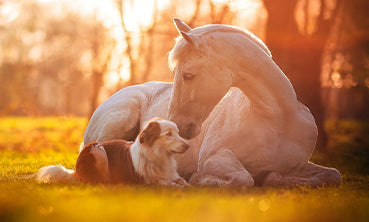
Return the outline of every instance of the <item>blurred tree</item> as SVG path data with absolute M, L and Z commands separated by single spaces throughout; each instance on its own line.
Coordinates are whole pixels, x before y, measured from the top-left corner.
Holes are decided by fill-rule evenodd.
M 323 75 L 326 79 L 328 88 L 325 96 L 330 100 L 331 116 L 337 118 L 352 118 L 369 119 L 369 13 L 369 1 L 365 0 L 353 0 L 349 1 L 345 0 L 341 8 L 339 18 L 335 28 L 335 34 L 328 49 L 329 51 Z
M 41 3 L 37 1 L 32 0 L 28 1 L 13 1 L 17 4 L 13 12 L 17 15 L 14 19 L 3 24 L 0 33 L 0 79 L 5 87 L 0 88 L 0 114 L 42 114 L 53 115 L 68 114 L 87 115 L 90 109 L 94 110 L 97 105 L 97 100 L 103 81 L 103 76 L 108 72 L 111 58 L 111 50 L 115 43 L 108 30 L 101 22 L 96 20 L 94 15 L 88 14 L 82 14 L 71 9 L 63 2 L 55 2 Z
M 107 74 L 109 67 L 113 54 L 114 49 L 116 45 L 116 41 L 110 36 L 107 28 L 103 24 L 98 22 L 95 16 L 95 19 L 91 27 L 91 31 L 87 33 L 93 33 L 87 39 L 89 43 L 92 53 L 92 61 L 91 65 L 92 69 L 91 81 L 93 86 L 92 87 L 92 95 L 90 101 L 90 105 L 89 116 L 90 118 L 98 105 L 100 92 L 104 84 L 104 76 Z
M 125 53 L 128 58 L 129 62 L 130 74 L 130 83 L 133 84 L 136 82 L 136 75 L 137 77 L 136 70 L 136 59 L 134 56 L 132 39 L 132 35 L 131 31 L 128 30 L 127 27 L 125 16 L 125 8 L 124 1 L 122 0 L 116 0 L 116 4 L 120 15 L 121 23 L 122 28 L 124 33 L 124 38 L 126 46 Z
M 271 51 L 276 62 L 286 74 L 289 78 L 294 86 L 299 100 L 309 107 L 315 118 L 318 128 L 319 133 L 318 140 L 318 149 L 325 149 L 327 142 L 327 137 L 323 126 L 324 120 L 324 111 L 321 99 L 321 91 L 320 76 L 322 69 L 322 58 L 325 47 L 342 2 L 342 0 L 263 0 L 264 5 L 268 15 L 266 29 L 266 42 Z
M 154 0 L 153 4 L 152 15 L 149 26 L 145 26 L 141 24 L 137 24 L 138 27 L 136 27 L 138 31 L 133 31 L 128 29 L 127 24 L 127 20 L 125 16 L 126 11 L 128 7 L 133 5 L 134 1 L 115 0 L 116 5 L 120 15 L 121 24 L 124 34 L 124 38 L 126 47 L 125 49 L 125 53 L 128 58 L 130 70 L 130 79 L 127 84 L 129 85 L 143 82 L 148 81 L 152 68 L 153 53 L 155 44 L 154 43 L 154 37 L 156 30 L 158 18 L 159 13 L 157 5 L 157 0 Z M 139 42 L 135 44 L 132 38 L 134 37 L 138 37 L 135 39 L 139 39 Z
M 75 103 L 76 96 L 75 92 L 79 89 L 84 78 L 84 67 L 91 64 L 82 64 L 81 58 L 90 53 L 90 48 L 85 39 L 88 33 L 93 33 L 88 30 L 89 21 L 82 19 L 78 14 L 65 10 L 61 18 L 57 17 L 49 17 L 43 16 L 37 29 L 43 36 L 43 42 L 38 44 L 42 53 L 42 55 L 37 63 L 38 75 L 38 82 L 43 83 L 39 86 L 43 93 L 40 93 L 41 107 L 47 108 L 49 113 L 71 113 L 75 111 L 74 106 L 80 106 Z M 48 92 L 52 87 L 54 92 Z M 70 24 L 74 24 L 72 27 Z M 83 95 L 86 97 L 89 95 Z
M 232 24 L 232 20 L 234 19 L 235 15 L 236 14 L 231 11 L 230 2 L 232 1 L 226 1 L 222 3 L 211 1 L 213 0 L 208 0 L 209 5 L 210 23 L 215 24 Z
M 124 85 L 127 85 L 144 82 L 154 77 L 163 79 L 167 71 L 166 57 L 163 51 L 169 51 L 172 45 L 167 43 L 172 41 L 178 34 L 173 27 L 172 18 L 181 15 L 188 25 L 193 27 L 200 25 L 211 23 L 224 23 L 231 24 L 235 16 L 230 7 L 230 1 L 220 2 L 209 0 L 205 1 L 201 0 L 184 1 L 175 0 L 171 1 L 166 7 L 159 10 L 157 0 L 153 0 L 153 4 L 150 22 L 148 25 L 140 25 L 138 21 L 136 29 L 128 28 L 130 20 L 125 16 L 135 7 L 136 2 L 129 0 L 115 0 L 116 5 L 120 15 L 121 24 L 124 35 L 125 49 L 124 53 L 129 62 L 130 81 Z M 159 75 L 151 70 L 163 72 L 164 74 Z M 170 80 L 167 76 L 164 80 Z M 155 64 L 152 62 L 155 57 Z M 123 85 L 119 84 L 120 88 Z
M 33 72 L 35 67 L 31 54 L 35 54 L 33 48 L 33 42 L 35 42 L 35 35 L 31 34 L 35 29 L 38 20 L 43 13 L 36 14 L 42 8 L 37 4 L 31 1 L 24 4 L 31 10 L 23 14 L 16 1 L 10 1 L 8 2 L 1 2 L 0 9 L 5 8 L 7 12 L 5 16 L 1 13 L 0 23 L 0 80 L 2 84 L 0 88 L 0 114 L 22 114 L 30 112 L 37 113 L 37 109 L 32 105 L 37 102 L 37 93 L 32 90 L 32 85 L 29 84 L 28 80 Z M 26 71 L 31 75 L 24 75 Z

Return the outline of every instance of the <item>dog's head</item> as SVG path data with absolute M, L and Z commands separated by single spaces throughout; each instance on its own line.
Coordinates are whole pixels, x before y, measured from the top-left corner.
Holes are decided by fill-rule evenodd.
M 144 129 L 139 136 L 139 142 L 145 147 L 154 151 L 157 149 L 157 151 L 165 151 L 168 153 L 184 153 L 188 149 L 189 145 L 183 138 L 179 136 L 179 131 L 175 123 L 171 121 L 156 118 L 151 120 L 150 120 Z

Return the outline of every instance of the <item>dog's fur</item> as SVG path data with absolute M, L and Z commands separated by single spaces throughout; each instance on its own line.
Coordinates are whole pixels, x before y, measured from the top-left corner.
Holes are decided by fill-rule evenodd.
M 137 184 L 142 183 L 181 186 L 188 186 L 187 182 L 179 176 L 176 170 L 176 162 L 173 157 L 173 153 L 182 153 L 186 151 L 189 146 L 187 142 L 179 136 L 177 126 L 171 121 L 156 118 L 149 121 L 145 128 L 139 135 L 134 142 L 128 142 L 124 140 L 114 140 L 101 143 L 91 143 L 85 146 L 81 151 L 78 157 L 75 170 L 68 170 L 62 166 L 52 165 L 41 168 L 36 175 L 38 182 L 45 183 L 73 183 L 77 182 L 96 183 L 124 183 Z

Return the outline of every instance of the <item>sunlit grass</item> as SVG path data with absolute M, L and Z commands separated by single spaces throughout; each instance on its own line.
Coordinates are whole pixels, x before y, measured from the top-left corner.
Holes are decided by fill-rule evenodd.
M 0 150 L 16 150 L 30 152 L 35 152 L 47 150 L 55 150 L 59 151 L 72 150 L 76 150 L 76 149 L 82 141 L 84 129 L 87 123 L 87 119 L 83 118 L 51 117 L 36 118 L 16 117 L 0 118 Z
M 345 167 L 342 159 L 337 162 L 333 159 L 328 161 L 331 165 L 337 164 L 345 169 L 343 184 L 339 187 L 325 187 L 314 189 L 302 187 L 290 189 L 286 188 L 262 188 L 258 187 L 250 188 L 197 188 L 181 189 L 155 186 L 99 185 L 44 185 L 35 183 L 32 178 L 32 174 L 42 166 L 59 163 L 67 167 L 73 167 L 78 154 L 78 148 L 82 138 L 86 120 L 81 118 L 0 118 L 0 221 L 179 221 L 315 221 L 369 221 L 369 176 L 363 171 L 356 170 L 354 176 L 347 170 L 351 167 Z M 360 146 L 351 139 L 356 138 L 357 134 L 351 132 L 337 132 L 333 128 L 329 128 L 337 139 L 331 142 L 331 147 L 345 146 L 339 140 L 344 140 L 353 146 Z M 320 162 L 327 162 L 327 154 L 315 153 L 314 158 Z M 362 126 L 354 126 L 353 132 Z

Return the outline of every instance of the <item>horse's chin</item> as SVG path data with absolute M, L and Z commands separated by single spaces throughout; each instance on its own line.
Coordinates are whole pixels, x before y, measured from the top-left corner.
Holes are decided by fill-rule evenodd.
M 182 116 L 179 116 L 169 115 L 169 120 L 175 122 L 179 130 L 179 135 L 183 138 L 187 139 L 191 139 L 195 137 L 200 133 L 201 129 L 201 125 L 199 125 L 197 121 L 191 118 L 187 118 Z

